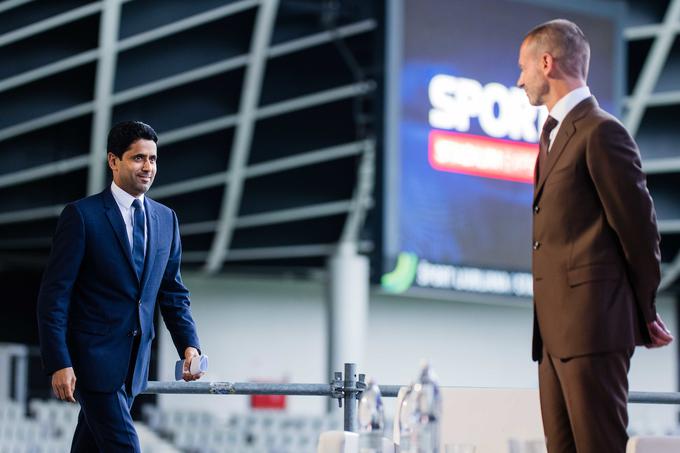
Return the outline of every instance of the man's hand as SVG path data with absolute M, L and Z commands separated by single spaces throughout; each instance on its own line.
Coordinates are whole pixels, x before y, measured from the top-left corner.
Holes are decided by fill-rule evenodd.
M 668 345 L 672 342 L 674 338 L 663 322 L 660 316 L 658 314 L 655 320 L 648 323 L 648 328 L 651 340 L 651 342 L 645 346 L 648 348 L 656 348 Z
M 52 388 L 55 395 L 58 399 L 69 402 L 75 403 L 74 393 L 76 382 L 76 377 L 72 367 L 64 368 L 57 371 L 52 374 Z
M 200 379 L 203 374 L 204 373 L 200 373 L 196 375 L 192 375 L 190 371 L 190 367 L 191 361 L 193 357 L 198 357 L 199 353 L 197 349 L 193 347 L 187 347 L 184 352 L 183 376 L 183 380 L 188 382 Z

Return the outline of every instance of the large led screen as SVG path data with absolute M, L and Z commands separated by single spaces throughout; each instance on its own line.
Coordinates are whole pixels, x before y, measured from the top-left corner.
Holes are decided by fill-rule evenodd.
M 616 105 L 622 86 L 620 22 L 616 3 L 607 3 L 607 8 L 597 8 L 596 1 L 560 7 L 558 3 L 521 0 L 403 0 L 389 3 L 388 46 L 389 50 L 385 160 L 385 219 L 383 288 L 398 293 L 416 287 L 527 297 L 531 296 L 531 210 L 533 174 L 538 148 L 539 131 L 548 111 L 530 106 L 523 90 L 516 87 L 518 49 L 525 34 L 535 25 L 554 18 L 568 18 L 580 26 L 591 43 L 591 64 L 588 85 L 602 107 L 616 115 Z

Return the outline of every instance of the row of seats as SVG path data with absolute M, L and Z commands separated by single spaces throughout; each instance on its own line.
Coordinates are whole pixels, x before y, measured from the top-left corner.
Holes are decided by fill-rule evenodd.
M 24 417 L 24 409 L 22 405 L 16 402 L 12 401 L 8 401 L 0 400 L 0 423 L 21 419 Z
M 32 400 L 29 404 L 28 415 L 23 404 L 13 401 L 0 401 L 0 453 L 61 453 L 70 449 L 71 437 L 76 424 L 79 406 L 53 401 Z
M 335 416 L 299 416 L 278 412 L 258 411 L 245 414 L 234 414 L 221 418 L 207 411 L 195 411 L 183 409 L 162 409 L 148 404 L 141 409 L 147 424 L 136 423 L 144 453 L 316 453 L 321 432 L 340 431 L 342 424 L 339 411 Z M 0 453 L 61 453 L 70 449 L 71 438 L 77 422 L 79 406 L 55 401 L 32 400 L 28 406 L 28 415 L 23 405 L 12 401 L 0 401 Z M 628 451 L 632 452 L 647 451 L 645 442 L 654 442 L 654 448 L 659 448 L 659 442 L 675 442 L 672 448 L 678 447 L 679 439 L 634 437 Z M 511 444 L 510 451 L 515 451 Z
M 242 450 L 262 452 L 314 452 L 320 432 L 279 433 L 273 432 L 264 433 L 240 432 L 222 428 L 214 428 L 189 431 L 178 431 L 174 433 L 173 444 L 180 449 L 186 451 L 215 452 Z
M 27 414 L 24 405 L 13 401 L 0 401 L 0 453 L 62 453 L 70 450 L 71 441 L 77 423 L 80 406 L 76 404 L 64 403 L 57 400 L 36 400 L 29 401 Z M 140 423 L 135 423 L 142 448 L 145 453 L 180 453 L 173 446 L 155 434 L 152 430 Z
M 53 437 L 52 432 L 48 426 L 31 419 L 20 419 L 16 420 L 8 420 L 0 423 L 0 438 L 4 441 L 21 441 L 42 440 L 46 440 Z
M 7 442 L 0 445 L 0 453 L 62 453 L 70 451 L 70 440 L 67 442 L 60 440 L 49 440 L 36 443 Z
M 222 419 L 206 411 L 164 410 L 148 404 L 142 410 L 146 424 L 137 424 L 144 452 L 162 451 L 166 453 L 170 448 L 167 442 L 161 450 L 152 447 L 169 440 L 178 451 L 210 453 L 315 453 L 320 432 L 343 429 L 339 412 L 336 417 L 310 416 L 297 416 L 276 412 L 256 412 L 245 414 L 233 414 Z M 68 451 L 79 413 L 79 406 L 54 400 L 31 400 L 28 406 L 28 415 L 22 405 L 15 402 L 0 402 L 0 453 L 47 453 Z
M 316 453 L 320 432 L 342 429 L 341 413 L 334 417 L 319 416 L 301 416 L 269 411 L 258 411 L 245 414 L 232 414 L 224 418 L 220 418 L 208 412 L 183 409 L 162 409 L 155 406 L 147 405 L 142 410 L 146 425 L 171 441 L 179 450 L 191 453 Z

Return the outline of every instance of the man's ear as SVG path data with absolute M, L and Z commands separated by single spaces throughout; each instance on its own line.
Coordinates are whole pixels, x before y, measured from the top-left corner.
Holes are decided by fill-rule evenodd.
M 108 164 L 110 169 L 113 171 L 117 168 L 117 166 L 119 158 L 114 154 L 110 152 L 108 152 L 107 157 Z
M 541 55 L 541 68 L 546 76 L 554 75 L 557 69 L 556 65 L 556 61 L 552 55 L 546 52 Z

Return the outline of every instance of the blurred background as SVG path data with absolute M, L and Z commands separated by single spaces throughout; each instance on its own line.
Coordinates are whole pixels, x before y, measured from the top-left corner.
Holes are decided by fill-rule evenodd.
M 212 362 L 206 380 L 327 383 L 349 361 L 382 384 L 407 384 L 415 378 L 421 358 L 429 359 L 444 386 L 537 388 L 537 371 L 531 359 L 531 185 L 539 131 L 546 112 L 529 106 L 524 93 L 516 87 L 518 49 L 525 33 L 537 23 L 561 16 L 576 21 L 591 41 L 592 51 L 589 86 L 603 108 L 618 116 L 638 142 L 662 237 L 662 279 L 657 308 L 672 332 L 677 330 L 680 281 L 680 128 L 680 0 L 615 0 L 564 2 L 545 0 L 101 0 L 0 0 L 0 280 L 3 293 L 0 320 L 0 401 L 39 421 L 57 412 L 37 353 L 36 298 L 57 218 L 66 203 L 103 190 L 112 181 L 104 159 L 109 126 L 123 120 L 142 120 L 159 132 L 158 175 L 148 195 L 174 209 L 179 217 L 183 248 L 183 280 L 192 293 L 192 307 L 203 349 Z M 322 397 L 271 398 L 147 395 L 138 398 L 134 412 L 152 436 L 173 440 L 171 414 L 191 409 L 199 420 L 243 426 L 253 413 L 279 414 L 290 423 L 325 423 L 341 412 Z M 678 391 L 678 341 L 667 348 L 636 351 L 630 371 L 630 390 Z M 663 434 L 680 432 L 676 406 L 631 405 L 631 433 Z M 173 380 L 176 352 L 159 316 L 150 380 Z M 268 451 L 242 428 L 236 443 L 249 451 Z M 65 416 L 62 429 L 68 445 L 72 420 Z M 276 451 L 315 451 L 301 446 Z M 310 446 L 319 425 L 309 430 Z

